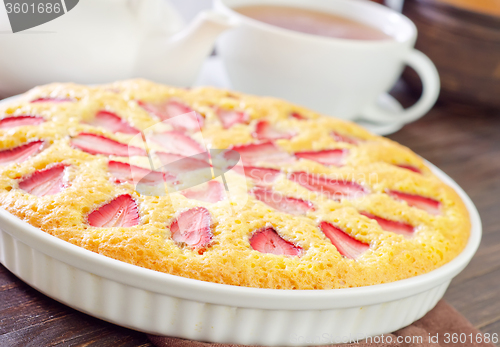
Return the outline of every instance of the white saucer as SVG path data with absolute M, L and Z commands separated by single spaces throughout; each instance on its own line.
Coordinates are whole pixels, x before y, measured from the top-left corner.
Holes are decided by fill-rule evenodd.
M 396 132 L 402 128 L 406 123 L 387 123 L 383 124 L 379 123 L 375 123 L 363 120 L 356 121 L 356 123 L 362 126 L 372 132 L 379 135 L 388 135 Z M 389 111 L 396 113 L 400 112 L 403 108 L 401 104 L 393 97 L 389 94 L 386 93 L 381 95 L 377 101 L 380 107 Z
M 231 89 L 231 84 L 228 77 L 221 60 L 217 56 L 212 56 L 205 60 L 197 80 L 194 85 L 197 86 L 212 86 L 222 88 Z M 401 129 L 404 125 L 404 123 L 379 124 L 361 120 L 355 122 L 372 132 L 379 135 L 386 135 L 391 134 Z M 391 112 L 397 112 L 402 110 L 401 104 L 389 94 L 382 94 L 378 101 L 379 106 Z

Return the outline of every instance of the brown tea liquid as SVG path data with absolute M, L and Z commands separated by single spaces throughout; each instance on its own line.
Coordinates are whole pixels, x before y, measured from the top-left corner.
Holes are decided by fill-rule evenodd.
M 295 7 L 267 5 L 254 5 L 250 6 L 244 6 L 233 9 L 243 15 L 265 23 L 286 29 L 314 35 L 337 38 L 360 40 L 387 40 L 393 38 L 378 29 L 351 19 L 340 16 L 330 13 Z

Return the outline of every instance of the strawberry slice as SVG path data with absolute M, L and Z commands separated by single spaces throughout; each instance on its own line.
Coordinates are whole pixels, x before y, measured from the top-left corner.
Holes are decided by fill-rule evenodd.
M 94 227 L 131 227 L 139 224 L 139 216 L 138 207 L 134 199 L 128 194 L 123 194 L 106 204 L 98 208 L 88 215 L 88 224 Z
M 206 152 L 190 157 L 186 157 L 176 154 L 160 152 L 156 154 L 162 164 L 162 170 L 173 174 L 180 180 L 175 182 L 176 187 L 171 187 L 173 191 L 198 185 L 211 181 L 214 177 L 211 166 L 209 162 L 208 153 Z M 178 185 L 179 183 L 188 184 L 188 187 Z
M 45 145 L 45 141 L 41 140 L 33 141 L 16 147 L 2 150 L 0 150 L 0 165 L 4 165 L 9 164 L 15 162 L 19 163 L 24 161 L 30 157 L 30 156 L 34 155 L 42 150 Z
M 406 223 L 389 220 L 382 218 L 366 212 L 360 212 L 360 214 L 376 221 L 380 226 L 383 230 L 396 233 L 404 236 L 409 237 L 413 236 L 414 232 L 414 227 Z
M 334 141 L 348 143 L 353 145 L 357 145 L 358 144 L 360 140 L 355 138 L 351 136 L 343 135 L 337 132 L 333 131 L 331 132 L 331 136 L 336 140 Z
M 316 175 L 308 174 L 304 172 L 296 172 L 289 175 L 289 179 L 312 191 L 321 193 L 325 195 L 329 198 L 338 201 L 344 198 L 352 199 L 353 198 L 358 198 L 368 194 L 367 190 L 359 184 L 351 181 L 338 180 Z
M 150 102 L 138 101 L 138 104 L 147 111 L 162 120 L 171 120 L 168 122 L 175 130 L 184 131 L 188 130 L 191 131 L 196 131 L 200 130 L 204 123 L 203 117 L 188 106 L 180 102 L 173 100 L 169 100 L 165 102 L 154 103 Z M 182 117 L 176 117 L 181 115 L 185 115 Z
M 221 201 L 225 199 L 225 190 L 223 184 L 217 181 L 210 181 L 206 183 L 200 188 L 187 189 L 181 192 L 186 198 L 191 199 L 213 203 Z
M 387 193 L 391 196 L 399 200 L 406 201 L 409 206 L 415 207 L 423 210 L 429 213 L 429 214 L 438 215 L 441 213 L 440 208 L 442 204 L 438 201 L 431 198 L 401 192 L 392 190 L 388 190 Z
M 155 186 L 161 183 L 166 182 L 176 182 L 176 177 L 170 174 L 157 171 L 152 171 L 145 168 L 140 167 L 128 164 L 123 162 L 113 161 L 108 161 L 108 170 L 113 178 L 115 183 L 140 183 L 148 185 Z
M 298 215 L 305 215 L 308 211 L 315 210 L 314 206 L 311 202 L 300 199 L 289 197 L 287 197 L 276 191 L 259 186 L 255 186 L 250 192 L 254 195 L 254 197 L 258 200 L 279 211 L 291 214 Z
M 260 120 L 256 125 L 255 130 L 252 134 L 253 137 L 262 140 L 290 139 L 295 135 L 294 132 L 288 131 L 284 131 L 277 129 L 271 124 L 266 120 Z
M 348 153 L 348 150 L 340 149 L 330 149 L 332 150 L 312 151 L 307 151 L 295 153 L 295 157 L 309 160 L 314 161 L 327 166 L 331 165 L 339 167 L 344 165 L 345 159 Z
M 81 133 L 72 139 L 71 142 L 72 146 L 91 154 L 98 154 L 120 156 L 124 157 L 131 156 L 145 156 L 147 155 L 146 151 L 140 148 L 127 145 L 99 135 L 90 133 Z
M 76 100 L 70 98 L 56 97 L 41 97 L 31 101 L 31 103 L 40 103 L 45 102 L 56 103 L 71 102 L 75 102 Z
M 209 154 L 212 165 L 214 169 L 214 173 L 215 177 L 217 177 L 224 174 L 236 166 L 240 160 L 240 155 L 235 151 L 228 149 L 213 149 L 213 148 L 209 150 Z
M 211 241 L 213 236 L 212 231 L 212 218 L 209 211 L 203 207 L 195 207 L 197 208 L 192 208 L 181 213 L 170 226 L 171 235 L 174 241 L 182 245 L 186 245 L 193 249 L 198 249 L 202 252 L 205 247 L 208 246 Z
M 169 132 L 160 133 L 149 136 L 150 139 L 163 147 L 168 153 L 177 154 L 184 156 L 191 156 L 207 151 L 202 148 L 202 146 L 190 137 L 180 132 L 176 131 L 167 131 Z
M 281 171 L 274 169 L 239 165 L 234 167 L 234 171 L 241 175 L 248 177 L 260 183 L 267 184 L 274 182 L 281 172 Z
M 141 100 L 137 102 L 140 106 L 150 113 L 153 114 L 162 120 L 170 119 L 179 115 L 192 112 L 194 110 L 182 103 L 174 100 L 169 100 L 162 102 L 146 102 Z
M 182 176 L 182 174 L 190 173 L 190 172 L 202 169 L 211 170 L 210 162 L 209 164 L 208 160 L 208 156 L 206 152 L 190 157 L 186 157 L 181 155 L 161 152 L 157 152 L 156 154 L 168 172 L 170 172 L 178 176 Z
M 36 125 L 38 125 L 44 122 L 44 118 L 36 116 L 24 115 L 18 115 L 20 116 L 15 116 L 3 118 L 0 122 L 0 128 L 4 129 L 9 128 L 21 126 Z
M 184 114 L 180 117 L 172 118 L 168 120 L 168 124 L 170 124 L 174 130 L 183 131 L 195 132 L 200 131 L 204 124 L 204 119 L 199 113 L 195 112 L 190 112 L 192 113 Z
M 38 170 L 26 177 L 22 178 L 19 184 L 19 188 L 30 194 L 35 195 L 40 197 L 59 193 L 63 189 L 67 186 L 67 179 L 64 174 L 65 169 L 68 165 L 61 163 L 42 170 Z
M 237 124 L 244 124 L 249 122 L 249 116 L 246 112 L 219 108 L 215 111 L 218 117 L 224 128 L 224 129 L 228 129 Z
M 337 249 L 340 254 L 346 257 L 351 259 L 355 259 L 369 249 L 369 244 L 359 241 L 354 238 L 343 231 L 339 228 L 335 226 L 330 223 L 324 221 L 319 224 L 319 227 L 325 235 Z
M 114 113 L 107 111 L 102 110 L 98 111 L 93 120 L 87 123 L 87 124 L 98 127 L 101 127 L 111 132 L 118 132 L 128 134 L 138 134 L 140 131 L 129 124 Z
M 257 144 L 252 144 L 237 146 L 232 147 L 231 149 L 239 153 L 244 164 L 250 166 L 256 163 L 262 162 L 266 162 L 276 164 L 290 163 L 295 159 L 287 153 L 279 148 L 272 142 L 264 142 Z
M 291 114 L 290 112 L 290 117 L 294 118 L 298 120 L 307 120 L 308 118 L 297 112 L 292 112 Z
M 301 256 L 303 253 L 303 249 L 300 247 L 295 245 L 291 242 L 285 240 L 271 227 L 266 227 L 259 230 L 254 233 L 249 240 L 250 245 L 253 249 L 262 253 L 268 253 L 278 255 Z
M 414 166 L 408 165 L 395 165 L 401 168 L 406 169 L 412 171 L 416 173 L 422 174 L 422 171 L 418 168 Z

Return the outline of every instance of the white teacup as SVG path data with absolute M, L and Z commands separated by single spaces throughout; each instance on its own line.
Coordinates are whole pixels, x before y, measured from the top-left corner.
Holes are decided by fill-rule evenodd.
M 217 49 L 223 60 L 233 88 L 242 92 L 279 97 L 310 108 L 325 114 L 347 119 L 361 119 L 382 123 L 406 123 L 423 116 L 434 104 L 439 94 L 440 84 L 437 70 L 428 57 L 413 48 L 417 34 L 416 27 L 409 19 L 393 10 L 369 1 L 353 0 L 215 0 L 215 9 L 239 22 L 235 28 L 222 34 L 217 43 Z M 370 41 L 323 37 L 285 29 L 258 21 L 242 15 L 233 9 L 249 5 L 279 5 L 297 7 L 328 12 L 364 23 L 381 30 L 394 39 Z M 423 86 L 423 94 L 415 105 L 398 113 L 388 111 L 378 106 L 377 98 L 391 89 L 399 77 L 405 65 L 411 66 L 420 76 Z

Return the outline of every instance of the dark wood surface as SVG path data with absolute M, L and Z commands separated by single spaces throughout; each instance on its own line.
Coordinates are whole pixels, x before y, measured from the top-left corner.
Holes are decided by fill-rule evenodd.
M 469 266 L 455 278 L 444 298 L 482 331 L 490 333 L 500 333 L 500 112 L 456 103 L 438 104 L 427 116 L 388 137 L 407 146 L 442 169 L 462 186 L 476 204 L 482 219 L 484 236 L 479 250 Z M 145 335 L 104 322 L 69 308 L 39 293 L 25 284 L 0 265 L 0 346 L 146 346 L 151 346 Z M 398 97 L 409 101 L 408 95 L 402 88 L 398 88 Z
M 470 11 L 464 8 L 449 5 L 460 1 L 452 0 L 441 1 L 437 0 L 413 0 L 405 2 L 403 13 L 413 21 L 419 31 L 415 47 L 426 54 L 434 63 L 439 71 L 441 82 L 441 97 L 452 98 L 460 100 L 469 100 L 476 103 L 487 104 L 500 108 L 500 16 Z M 408 73 L 406 77 L 414 85 L 419 85 L 420 81 L 415 73 Z M 483 1 L 467 0 L 467 4 L 477 3 L 488 9 L 487 2 Z M 496 14 L 499 13 L 500 1 L 496 0 Z M 492 7 L 488 13 L 494 13 Z M 491 7 L 495 1 L 490 1 Z

